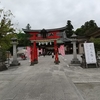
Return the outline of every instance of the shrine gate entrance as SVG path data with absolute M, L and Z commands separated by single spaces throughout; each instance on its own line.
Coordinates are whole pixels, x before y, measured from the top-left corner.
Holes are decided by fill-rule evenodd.
M 59 64 L 60 63 L 58 55 L 58 49 L 57 40 L 61 38 L 62 37 L 57 34 L 57 33 L 61 32 L 65 30 L 65 27 L 61 27 L 63 28 L 49 29 L 44 30 L 46 29 L 38 30 L 24 29 L 23 30 L 26 34 L 30 34 L 30 40 L 32 44 L 31 49 L 31 65 L 33 65 L 37 63 L 38 63 L 38 49 L 41 49 L 41 47 L 44 53 L 46 47 L 49 47 L 47 48 L 52 47 L 54 48 L 54 55 L 55 61 L 54 62 L 55 64 Z M 42 47 L 41 45 L 42 43 Z M 46 45 L 43 45 L 44 44 Z

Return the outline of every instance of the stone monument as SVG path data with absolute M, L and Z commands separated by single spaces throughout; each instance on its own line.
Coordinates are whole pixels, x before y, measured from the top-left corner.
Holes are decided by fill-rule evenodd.
M 76 48 L 77 50 L 76 45 L 77 38 L 76 40 L 77 35 L 75 34 L 74 33 L 71 37 L 71 39 L 73 46 L 73 58 L 71 62 L 71 64 L 76 65 L 80 65 L 80 62 L 77 57 L 77 53 Z

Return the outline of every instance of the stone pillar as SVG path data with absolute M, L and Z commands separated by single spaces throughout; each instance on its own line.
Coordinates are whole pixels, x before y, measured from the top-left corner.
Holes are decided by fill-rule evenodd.
M 73 44 L 73 58 L 71 62 L 71 64 L 78 65 L 80 64 L 80 62 L 77 57 L 77 53 L 76 48 L 77 50 L 76 45 L 76 35 L 74 33 L 72 36 L 72 40 L 71 40 Z
M 76 48 L 77 50 L 76 46 L 76 42 L 75 41 L 71 43 L 73 43 L 73 58 L 76 59 L 77 57 L 77 53 Z
M 20 65 L 20 64 L 17 59 L 17 54 L 16 47 L 17 43 L 18 45 L 17 38 L 12 38 L 11 41 L 12 39 L 13 49 L 13 60 L 11 64 L 11 66 L 16 66 Z
M 13 44 L 13 61 L 17 61 L 17 53 L 16 48 L 16 44 Z

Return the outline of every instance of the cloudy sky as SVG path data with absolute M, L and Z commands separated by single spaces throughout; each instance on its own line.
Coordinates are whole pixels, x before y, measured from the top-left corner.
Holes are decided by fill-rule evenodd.
M 91 20 L 95 20 L 95 21 L 100 28 L 100 0 L 2 0 L 2 1 L 0 0 L 1 1 L 0 6 L 1 9 L 2 7 L 7 10 L 11 10 L 11 11 L 15 17 L 13 20 L 14 20 L 14 23 L 19 24 L 15 26 L 19 28 L 20 29 L 25 28 L 28 23 L 31 25 L 32 29 L 36 29 L 49 28 L 57 28 L 62 27 L 66 25 L 67 20 L 71 20 L 71 22 L 74 27 L 74 29 L 81 27 L 85 22 Z

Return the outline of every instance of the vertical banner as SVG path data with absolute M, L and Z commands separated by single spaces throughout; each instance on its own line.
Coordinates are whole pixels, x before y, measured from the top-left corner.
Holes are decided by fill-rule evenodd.
M 64 45 L 61 45 L 59 49 L 59 53 L 63 56 L 65 56 L 65 50 Z

